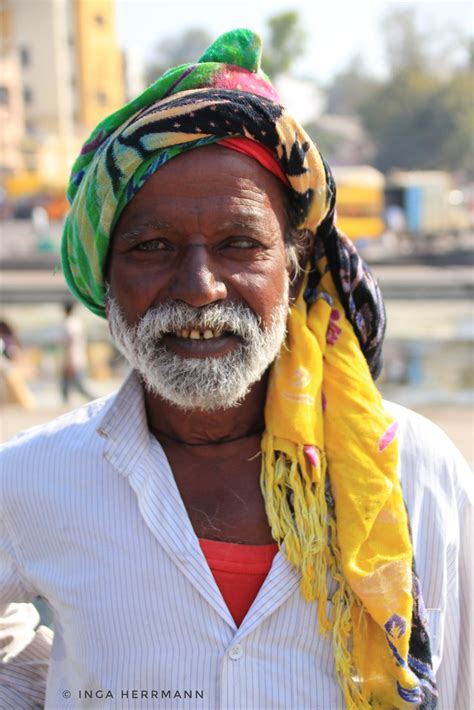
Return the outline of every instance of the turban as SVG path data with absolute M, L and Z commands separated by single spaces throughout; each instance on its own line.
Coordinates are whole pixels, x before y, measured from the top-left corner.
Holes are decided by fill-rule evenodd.
M 336 188 L 329 168 L 316 146 L 292 115 L 284 108 L 260 65 L 262 40 L 253 32 L 241 29 L 224 34 L 211 45 L 198 62 L 170 69 L 138 97 L 100 123 L 87 141 L 73 167 L 68 193 L 70 206 L 62 241 L 62 267 L 71 292 L 94 313 L 105 316 L 105 273 L 111 236 L 122 211 L 150 176 L 175 155 L 214 143 L 245 137 L 270 151 L 288 185 L 289 198 L 298 228 L 312 234 L 311 253 L 300 294 L 289 312 L 287 342 L 271 369 L 265 408 L 261 483 L 269 525 L 284 554 L 300 572 L 303 598 L 317 603 L 320 632 L 332 633 L 336 671 L 348 708 L 435 706 L 436 692 L 419 584 L 413 565 L 413 551 L 397 468 L 398 464 L 397 423 L 388 418 L 373 380 L 380 370 L 385 318 L 379 288 L 350 241 L 339 232 L 335 223 Z M 336 584 L 331 618 L 326 617 L 328 572 Z

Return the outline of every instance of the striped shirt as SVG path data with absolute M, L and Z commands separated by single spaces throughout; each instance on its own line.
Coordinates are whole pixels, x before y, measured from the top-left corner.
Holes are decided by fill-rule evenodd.
M 133 373 L 117 394 L 91 403 L 46 425 L 21 434 L 3 447 L 0 490 L 0 708 L 10 710 L 39 707 L 44 702 L 46 708 L 219 708 L 223 710 L 332 709 L 345 707 L 336 678 L 330 640 L 319 633 L 315 605 L 303 601 L 299 589 L 299 573 L 278 552 L 267 577 L 240 627 L 235 624 L 202 553 L 163 450 L 148 431 L 141 387 Z M 386 404 L 399 421 L 400 474 L 412 528 L 417 566 L 423 587 L 442 710 L 467 710 L 473 707 L 469 654 L 472 650 L 469 586 L 472 577 L 468 552 L 474 538 L 468 531 L 468 516 L 472 509 L 472 474 L 451 442 L 434 424 L 399 406 Z M 47 599 L 54 613 L 54 634 L 40 626 L 29 602 L 39 595 Z

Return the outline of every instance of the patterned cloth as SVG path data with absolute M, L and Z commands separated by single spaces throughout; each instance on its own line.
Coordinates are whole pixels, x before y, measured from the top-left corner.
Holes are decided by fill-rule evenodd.
M 272 369 L 266 407 L 266 430 L 262 442 L 262 488 L 273 535 L 302 574 L 301 593 L 318 604 L 321 628 L 332 629 L 336 667 L 348 707 L 434 707 L 436 692 L 418 582 L 412 569 L 413 554 L 397 470 L 396 424 L 387 417 L 371 376 L 380 372 L 385 316 L 378 287 L 350 242 L 335 227 L 335 186 L 328 166 L 303 129 L 279 102 L 274 90 L 260 68 L 261 41 L 249 30 L 236 30 L 220 37 L 195 64 L 183 65 L 167 72 L 135 100 L 105 120 L 95 129 L 74 166 L 68 195 L 72 204 L 63 235 L 62 254 L 64 274 L 73 293 L 92 311 L 104 317 L 105 295 L 104 273 L 111 234 L 124 207 L 154 172 L 177 154 L 230 137 L 247 137 L 271 149 L 288 179 L 292 206 L 300 227 L 315 235 L 306 281 L 289 316 L 288 351 L 283 352 Z M 326 573 L 330 570 L 339 587 L 333 599 L 333 619 L 326 619 Z
M 266 146 L 275 153 L 293 188 L 294 207 L 300 215 L 302 227 L 314 229 L 324 215 L 315 244 L 328 250 L 330 267 L 346 313 L 351 321 L 375 378 L 382 368 L 381 352 L 385 326 L 385 310 L 377 284 L 350 242 L 337 231 L 334 222 L 335 186 L 328 166 L 300 126 L 278 102 L 278 95 L 260 68 L 261 39 L 249 30 L 236 30 L 219 38 L 195 64 L 179 66 L 168 71 L 138 97 L 100 123 L 86 142 L 73 166 L 68 194 L 71 207 L 65 226 L 62 245 L 62 261 L 65 278 L 73 294 L 95 314 L 105 317 L 105 290 L 103 274 L 111 234 L 124 208 L 152 173 L 175 155 L 229 136 L 249 136 Z M 316 270 L 309 281 L 313 292 L 318 276 Z M 176 127 L 177 115 L 181 125 Z

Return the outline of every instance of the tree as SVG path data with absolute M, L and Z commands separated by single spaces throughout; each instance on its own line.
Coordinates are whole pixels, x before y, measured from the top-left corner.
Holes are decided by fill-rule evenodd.
M 394 167 L 405 169 L 415 167 L 422 168 L 435 167 L 428 164 L 435 159 L 436 151 L 431 144 L 431 137 L 427 132 L 431 116 L 430 107 L 434 93 L 440 88 L 438 82 L 433 78 L 424 74 L 405 73 L 395 77 L 372 94 L 361 106 L 361 114 L 366 131 L 376 146 L 375 166 L 384 171 Z
M 349 63 L 346 69 L 337 74 L 333 79 L 327 90 L 327 112 L 332 114 L 353 115 L 359 113 L 359 106 L 367 100 L 374 91 L 381 83 L 369 75 L 364 66 L 360 56 L 355 56 Z
M 386 59 L 391 77 L 407 71 L 431 74 L 446 78 L 459 68 L 460 62 L 464 66 L 472 49 L 472 40 L 466 30 L 458 25 L 446 23 L 442 26 L 437 26 L 425 18 L 421 30 L 421 17 L 417 8 L 411 7 L 397 7 L 386 14 L 381 23 L 381 31 L 384 39 Z
M 269 36 L 266 42 L 263 55 L 262 68 L 273 80 L 280 74 L 288 73 L 296 59 L 305 53 L 306 32 L 301 25 L 298 11 L 288 11 L 273 16 L 267 19 L 269 30 Z
M 360 111 L 366 131 L 375 144 L 376 150 L 375 165 L 385 172 L 391 168 L 414 169 L 443 169 L 447 170 L 468 169 L 472 162 L 472 139 L 473 109 L 472 102 L 474 75 L 469 56 L 465 61 L 465 66 L 460 68 L 446 60 L 449 54 L 449 46 L 445 44 L 442 48 L 436 38 L 421 33 L 416 24 L 416 17 L 413 10 L 394 10 L 384 22 L 386 47 L 390 70 L 389 80 L 377 88 L 361 102 Z M 464 49 L 469 50 L 469 44 L 464 36 Z
M 160 41 L 156 46 L 154 52 L 154 58 L 151 60 L 146 69 L 146 77 L 149 84 L 154 81 L 169 68 L 185 63 L 194 62 L 214 40 L 206 29 L 196 27 L 187 30 L 180 34 L 168 37 Z
M 412 7 L 398 7 L 388 12 L 382 20 L 381 27 L 385 42 L 385 51 L 391 77 L 406 71 L 424 72 L 428 70 L 430 53 L 430 37 L 426 35 L 418 28 L 416 10 Z
M 433 141 L 439 141 L 439 164 L 447 169 L 454 170 L 464 169 L 474 178 L 474 144 L 473 137 L 474 115 L 473 105 L 474 87 L 474 70 L 470 69 L 456 74 L 448 81 L 444 83 L 435 97 L 432 114 L 433 114 Z

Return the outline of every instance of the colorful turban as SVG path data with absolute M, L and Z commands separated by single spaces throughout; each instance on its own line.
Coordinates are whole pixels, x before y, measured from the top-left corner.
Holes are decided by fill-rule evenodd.
M 335 226 L 335 185 L 329 168 L 306 132 L 283 106 L 265 74 L 260 70 L 261 39 L 243 28 L 221 36 L 196 63 L 172 68 L 134 100 L 99 124 L 87 141 L 73 167 L 68 196 L 71 206 L 63 234 L 62 263 L 68 285 L 77 298 L 93 312 L 104 317 L 106 291 L 104 277 L 111 236 L 123 209 L 153 173 L 177 154 L 228 139 L 247 138 L 268 149 L 277 161 L 288 184 L 289 200 L 299 228 L 315 236 L 303 286 L 289 314 L 287 344 L 271 369 L 265 409 L 266 429 L 262 439 L 262 490 L 271 531 L 287 558 L 301 571 L 301 592 L 307 601 L 317 601 L 320 630 L 332 634 L 337 674 L 348 708 L 435 706 L 436 690 L 418 580 L 413 567 L 413 552 L 398 474 L 397 425 L 386 414 L 372 378 L 379 372 L 385 321 L 383 303 L 376 283 L 349 240 Z M 332 618 L 326 618 L 327 572 L 336 581 Z
M 267 147 L 275 154 L 292 187 L 293 205 L 302 227 L 314 231 L 326 216 L 319 232 L 328 252 L 331 271 L 347 315 L 351 321 L 375 377 L 381 370 L 381 348 L 385 327 L 385 314 L 382 300 L 376 283 L 349 241 L 342 236 L 335 236 L 334 217 L 335 186 L 328 166 L 310 139 L 295 120 L 278 102 L 278 96 L 260 67 L 262 47 L 260 37 L 248 30 L 235 30 L 217 39 L 196 64 L 182 65 L 168 71 L 134 100 L 102 121 L 91 134 L 73 166 L 68 192 L 70 207 L 64 230 L 61 253 L 64 276 L 73 294 L 93 313 L 105 317 L 105 296 L 104 271 L 111 235 L 122 211 L 151 174 L 175 155 L 232 136 L 249 137 Z M 317 271 L 310 278 L 314 288 Z

